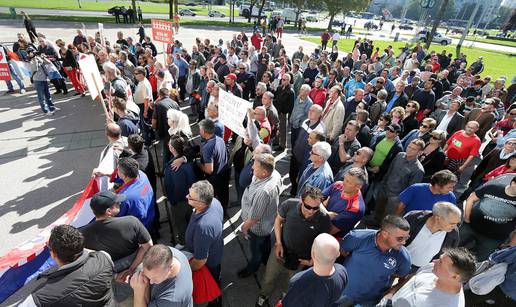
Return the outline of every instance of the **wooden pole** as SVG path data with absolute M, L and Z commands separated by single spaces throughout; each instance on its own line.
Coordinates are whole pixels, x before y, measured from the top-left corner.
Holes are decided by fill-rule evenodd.
M 98 93 L 98 96 L 105 114 L 106 118 L 106 121 L 112 120 L 106 107 L 104 100 L 102 96 L 102 94 L 96 81 L 94 77 L 94 75 L 92 72 L 91 76 L 94 81 L 95 87 Z

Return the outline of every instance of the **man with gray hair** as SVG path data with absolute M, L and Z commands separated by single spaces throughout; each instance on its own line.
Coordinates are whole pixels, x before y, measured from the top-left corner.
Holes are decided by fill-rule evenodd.
M 287 117 L 290 117 L 293 109 L 294 104 L 295 96 L 293 89 L 290 82 L 292 77 L 289 74 L 285 73 L 281 78 L 280 84 L 275 92 L 276 104 L 279 111 L 279 136 L 274 143 L 276 145 L 275 150 L 283 151 L 286 147 L 287 135 L 287 125 L 288 121 Z
M 214 188 L 207 180 L 202 180 L 194 183 L 189 190 L 187 198 L 189 204 L 194 210 L 187 227 L 185 237 L 186 249 L 192 253 L 193 257 L 190 263 L 191 271 L 199 271 L 205 264 L 217 282 L 220 278 L 221 264 L 223 252 L 223 209 L 220 202 L 214 196 Z
M 329 164 L 327 161 L 331 154 L 331 146 L 326 142 L 317 142 L 312 147 L 309 158 L 311 162 L 302 173 L 299 179 L 296 197 L 300 197 L 306 187 L 310 186 L 320 188 L 318 189 L 324 190 L 333 183 L 333 173 Z
M 133 306 L 166 306 L 193 307 L 193 302 L 192 293 L 193 289 L 192 272 L 189 266 L 187 257 L 180 251 L 174 248 L 159 244 L 150 248 L 145 254 L 143 261 L 143 270 L 133 274 L 130 280 L 130 284 L 134 291 L 134 299 Z
M 253 170 L 253 182 L 245 189 L 241 203 L 242 213 L 241 217 L 244 222 L 241 228 L 243 233 L 249 240 L 251 255 L 247 266 L 238 272 L 239 277 L 244 278 L 254 274 L 259 268 L 261 262 L 266 263 L 271 249 L 271 244 L 270 235 L 273 229 L 279 201 L 279 196 L 282 183 L 280 174 L 275 169 L 275 162 L 274 157 L 270 154 L 259 154 L 254 157 Z
M 298 307 L 303 306 L 334 306 L 339 301 L 340 297 L 348 282 L 348 277 L 346 269 L 341 265 L 334 262 L 340 256 L 339 251 L 339 243 L 334 237 L 326 233 L 318 235 L 314 240 L 311 253 L 313 262 L 313 267 L 307 270 L 298 273 L 291 278 L 289 290 L 282 301 L 283 306 L 288 307 L 294 306 Z
M 457 226 L 461 221 L 461 210 L 454 204 L 449 202 L 442 201 L 435 203 L 431 211 L 425 210 L 412 211 L 405 215 L 405 219 L 409 222 L 411 231 L 410 236 L 406 243 L 407 248 L 411 256 L 413 270 L 428 264 L 442 253 L 445 249 L 457 247 L 459 243 L 459 231 Z
M 305 120 L 307 119 L 309 110 L 313 104 L 312 100 L 308 97 L 308 93 L 309 93 L 311 89 L 309 85 L 304 84 L 300 87 L 298 96 L 295 100 L 290 118 L 289 118 L 291 129 L 291 148 L 294 148 L 296 140 L 302 125 Z
M 263 82 L 258 82 L 255 89 L 256 95 L 253 102 L 253 109 L 257 107 L 262 105 L 262 98 L 264 93 L 267 92 L 267 85 Z
M 274 105 L 273 104 L 274 95 L 272 92 L 268 91 L 263 94 L 262 99 L 262 105 L 266 108 L 267 112 L 266 116 L 271 126 L 271 142 L 276 136 L 279 128 L 279 124 L 280 122 L 278 112 Z

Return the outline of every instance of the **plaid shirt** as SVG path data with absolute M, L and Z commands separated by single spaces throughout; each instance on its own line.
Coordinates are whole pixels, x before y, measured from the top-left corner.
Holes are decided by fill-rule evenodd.
M 281 179 L 281 175 L 275 170 L 269 178 L 261 179 L 254 177 L 252 182 L 246 189 L 243 194 L 241 203 L 242 213 L 241 217 L 243 221 L 250 219 L 254 219 L 260 221 L 249 229 L 258 236 L 265 236 L 270 234 L 273 228 L 279 202 L 280 189 L 282 184 Z

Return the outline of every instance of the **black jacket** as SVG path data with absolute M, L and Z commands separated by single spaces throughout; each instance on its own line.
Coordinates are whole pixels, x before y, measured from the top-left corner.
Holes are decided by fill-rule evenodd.
M 448 125 L 446 130 L 448 138 L 456 132 L 463 129 L 464 125 L 464 116 L 458 112 L 456 112 L 453 116 Z M 440 111 L 435 111 L 432 116 L 436 121 L 437 123 L 436 127 L 439 125 L 448 111 L 446 110 L 438 110 Z
M 394 104 L 391 109 L 398 106 L 405 108 L 408 102 L 409 98 L 405 92 L 403 92 L 403 94 L 398 97 L 395 101 Z M 395 92 L 391 92 L 386 100 L 387 105 L 395 94 Z
M 43 283 L 33 291 L 32 298 L 37 306 L 67 307 L 82 306 L 110 306 L 112 302 L 112 293 L 111 286 L 113 275 L 113 263 L 110 257 L 104 252 L 84 252 L 81 256 L 73 262 L 59 268 L 56 266 L 40 274 L 37 278 Z
M 432 216 L 432 211 L 426 210 L 416 210 L 408 213 L 405 218 L 410 225 L 410 237 L 406 242 L 405 246 L 409 246 L 415 238 L 425 224 L 428 219 Z M 457 247 L 459 243 L 459 231 L 456 226 L 452 231 L 448 232 L 445 237 L 442 245 L 440 250 L 438 254 L 434 256 L 434 259 L 439 257 L 442 253 L 444 249 Z
M 274 104 L 277 109 L 279 113 L 286 114 L 290 114 L 292 111 L 294 103 L 295 97 L 294 91 L 293 90 L 291 86 L 290 85 L 284 88 L 281 86 L 278 87 L 275 93 L 274 100 Z

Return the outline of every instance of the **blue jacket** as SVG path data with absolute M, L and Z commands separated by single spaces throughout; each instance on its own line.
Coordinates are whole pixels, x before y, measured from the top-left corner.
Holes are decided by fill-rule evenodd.
M 496 251 L 490 255 L 490 260 L 499 263 L 503 262 L 508 264 L 507 271 L 505 275 L 505 280 L 500 286 L 501 290 L 508 296 L 515 300 L 516 300 L 516 246 L 511 247 Z
M 314 172 L 310 174 L 309 170 L 313 168 L 313 163 L 310 163 L 303 172 L 299 179 L 297 192 L 296 197 L 300 197 L 307 185 L 308 186 L 316 187 L 321 189 L 321 191 L 324 190 L 333 183 L 333 174 L 330 166 L 328 162 L 326 162 Z

